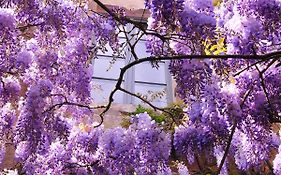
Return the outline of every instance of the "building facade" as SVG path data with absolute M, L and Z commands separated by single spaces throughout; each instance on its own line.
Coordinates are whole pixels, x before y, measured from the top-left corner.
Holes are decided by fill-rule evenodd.
M 125 75 L 122 85 L 124 89 L 128 90 L 130 92 L 140 95 L 150 101 L 157 106 L 163 107 L 173 102 L 174 96 L 171 76 L 168 69 L 169 61 L 164 62 L 160 62 L 158 69 L 152 67 L 150 63 L 148 62 L 137 65 L 129 69 Z M 130 62 L 133 58 L 129 48 L 124 49 L 124 53 L 119 57 L 113 59 L 112 54 L 113 54 L 112 50 L 108 46 L 108 52 L 104 53 L 100 52 L 98 54 L 98 58 L 93 60 L 94 69 L 93 86 L 93 99 L 96 104 L 107 103 L 109 94 L 113 90 L 120 72 L 120 68 L 121 68 Z M 114 6 L 120 6 L 126 9 L 126 13 L 133 18 L 137 19 L 141 16 L 143 17 L 144 0 L 131 1 L 111 0 L 103 0 L 102 2 L 106 5 L 111 8 Z M 130 104 L 134 105 L 141 104 L 141 100 L 122 92 L 117 92 L 114 97 L 114 103 L 121 104 Z M 139 58 L 150 56 L 146 49 L 146 39 L 144 36 L 137 44 L 135 50 Z M 103 13 L 104 11 L 96 4 L 92 4 L 92 7 L 97 11 Z M 125 36 L 120 33 L 119 38 L 119 42 L 125 42 Z M 133 27 L 129 25 L 125 27 L 129 32 Z M 138 31 L 135 29 L 130 35 L 135 35 Z M 146 12 L 144 19 L 148 16 L 148 12 Z

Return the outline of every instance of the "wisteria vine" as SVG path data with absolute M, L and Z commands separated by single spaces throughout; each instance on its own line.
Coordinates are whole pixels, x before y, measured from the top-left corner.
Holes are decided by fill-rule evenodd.
M 281 62 L 280 58 L 281 0 L 145 0 L 144 4 L 150 15 L 146 24 L 127 17 L 121 9 L 110 9 L 99 0 L 85 1 L 57 0 L 2 0 L 0 4 L 0 115 L 0 174 L 25 174 L 29 175 L 44 174 L 110 174 L 167 175 L 176 173 L 181 175 L 196 174 L 281 174 L 279 124 L 281 120 Z M 141 99 L 153 108 L 174 117 L 172 112 L 155 106 L 139 96 L 122 88 L 122 81 L 127 70 L 136 65 L 145 62 L 157 62 L 163 60 L 171 60 L 169 68 L 177 84 L 176 91 L 178 96 L 185 104 L 185 118 L 179 123 L 174 120 L 169 130 L 153 120 L 147 113 L 131 116 L 130 126 L 126 129 L 121 127 L 106 129 L 102 126 L 105 113 L 110 109 L 116 92 L 120 91 Z M 118 41 L 118 33 L 127 33 L 121 28 L 129 24 L 140 31 L 133 41 L 128 38 L 126 42 L 135 59 L 121 69 L 118 81 L 109 96 L 109 103 L 105 106 L 92 107 L 91 82 L 93 72 L 91 60 L 96 57 L 98 51 L 105 52 L 109 46 L 115 55 L 121 54 L 124 44 Z M 150 57 L 141 58 L 136 53 L 136 45 L 144 35 L 147 40 L 146 44 Z M 99 121 L 91 120 L 95 108 L 103 108 Z M 94 12 L 89 3 L 95 2 L 105 11 L 101 14 Z M 16 163 L 12 166 L 4 165 L 11 157 Z

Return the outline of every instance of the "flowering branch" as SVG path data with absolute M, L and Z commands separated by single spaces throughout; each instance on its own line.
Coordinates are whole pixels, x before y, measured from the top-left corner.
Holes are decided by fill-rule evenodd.
M 228 139 L 227 145 L 222 159 L 219 165 L 218 170 L 216 174 L 219 175 L 222 168 L 229 152 L 229 151 L 231 144 L 235 131 L 237 127 L 237 122 L 234 117 L 233 120 L 234 123 L 233 126 L 232 126 L 230 135 Z M 241 110 L 244 105 L 246 101 L 253 89 L 252 88 L 254 87 L 251 87 L 247 92 L 245 95 L 243 100 L 240 105 L 241 108 Z

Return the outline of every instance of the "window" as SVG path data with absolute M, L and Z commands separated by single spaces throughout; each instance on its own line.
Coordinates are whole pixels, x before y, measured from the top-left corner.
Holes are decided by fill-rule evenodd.
M 148 97 L 147 99 L 151 100 L 152 104 L 159 106 L 165 106 L 173 101 L 172 82 L 172 78 L 169 72 L 168 67 L 169 62 L 167 61 L 165 62 L 160 62 L 158 69 L 152 67 L 151 62 L 145 62 L 128 69 L 125 75 L 122 85 L 123 88 L 133 93 Z M 98 52 L 98 58 L 93 60 L 94 71 L 93 84 L 93 97 L 95 104 L 104 103 L 108 102 L 108 97 L 111 91 L 113 90 L 118 78 L 120 71 L 120 69 L 131 61 L 133 57 L 130 51 L 129 46 L 126 47 L 129 47 L 124 49 L 124 53 L 122 57 L 117 57 L 113 62 L 112 51 L 108 46 L 108 50 L 106 53 Z M 114 96 L 114 103 L 125 104 L 132 104 L 136 105 L 142 103 L 141 100 L 128 94 L 118 91 Z M 146 51 L 145 38 L 142 38 L 137 44 L 135 50 L 139 58 L 150 56 Z M 124 35 L 120 34 L 119 37 L 120 42 L 124 41 L 126 40 Z M 137 30 L 132 31 L 129 37 L 132 37 L 133 33 L 137 33 Z M 131 26 L 127 26 L 126 30 L 128 31 L 133 28 Z

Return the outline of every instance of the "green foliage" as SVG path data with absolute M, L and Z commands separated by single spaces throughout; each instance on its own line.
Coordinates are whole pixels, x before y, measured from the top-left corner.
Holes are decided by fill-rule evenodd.
M 130 116 L 132 116 L 146 112 L 152 119 L 153 120 L 157 123 L 164 126 L 165 128 L 169 129 L 174 128 L 171 126 L 178 125 L 184 120 L 184 116 L 185 116 L 183 111 L 184 105 L 182 102 L 177 102 L 169 105 L 165 108 L 163 109 L 167 112 L 163 112 L 155 111 L 154 109 L 140 105 L 137 106 L 134 112 L 130 113 L 123 113 L 124 115 L 121 124 L 121 126 L 126 128 L 130 126 Z
M 166 116 L 164 114 L 156 112 L 156 111 L 150 108 L 147 108 L 143 106 L 139 105 L 138 105 L 135 111 L 135 112 L 132 113 L 132 115 L 134 115 L 142 113 L 147 112 L 150 117 L 158 123 L 161 123 L 165 121 Z
M 134 112 L 130 113 L 123 113 L 124 115 L 123 120 L 122 118 L 121 126 L 126 128 L 130 126 L 131 122 L 130 124 L 130 116 L 133 116 L 137 114 L 146 113 L 144 112 L 148 113 L 148 114 L 152 119 L 153 120 L 158 123 L 160 124 L 165 121 L 166 116 L 162 113 L 160 113 L 156 111 L 151 108 L 146 107 L 139 105 L 138 105 L 135 110 Z

